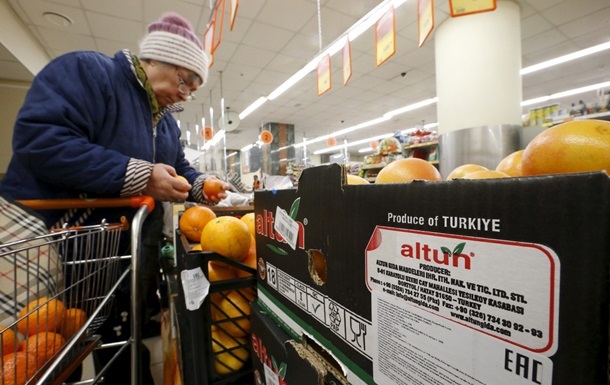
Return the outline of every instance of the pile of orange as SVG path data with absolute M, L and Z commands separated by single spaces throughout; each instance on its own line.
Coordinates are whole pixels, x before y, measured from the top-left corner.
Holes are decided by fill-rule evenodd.
M 37 364 L 37 360 L 36 356 L 26 351 L 20 351 L 13 354 L 7 354 L 2 357 L 2 366 L 0 372 L 0 384 L 9 385 L 23 385 L 35 375 L 37 371 L 42 365 Z
M 447 179 L 461 178 L 468 179 L 480 179 L 513 177 L 602 171 L 610 176 L 610 122 L 590 119 L 585 120 L 566 122 L 552 127 L 545 130 L 532 139 L 525 149 L 516 151 L 508 155 L 499 162 L 495 169 L 485 172 L 471 173 L 478 168 L 484 170 L 484 166 L 468 164 L 456 167 Z
M 376 184 L 391 183 L 408 183 L 416 180 L 435 181 L 440 181 L 442 178 L 440 173 L 436 167 L 430 163 L 422 159 L 416 158 L 402 158 L 394 161 L 388 164 L 379 171 L 375 181 Z
M 234 337 L 217 328 L 212 328 L 211 332 L 212 340 L 212 349 L 215 359 L 214 363 L 216 374 L 220 376 L 224 376 L 240 370 L 248 361 L 250 352 L 248 346 L 248 337 Z
M 209 208 L 204 206 L 192 206 L 185 210 L 179 220 L 179 227 L 182 234 L 184 234 L 189 241 L 195 241 L 199 243 L 203 229 L 209 221 L 216 218 L 216 214 Z
M 64 304 L 59 299 L 50 299 L 46 297 L 42 297 L 28 303 L 20 312 L 18 318 L 24 318 L 16 324 L 20 333 L 27 337 L 43 331 L 54 331 L 59 329 L 63 324 L 67 310 Z
M 1 340 L 3 367 L 0 373 L 0 383 L 9 384 L 25 384 L 33 375 L 59 352 L 70 338 L 85 324 L 87 317 L 83 310 L 75 308 L 67 309 L 61 300 L 55 298 L 41 297 L 28 303 L 20 312 L 18 316 L 19 320 L 16 325 L 17 331 L 0 325 L 0 336 Z M 19 344 L 19 335 L 23 336 L 24 340 Z

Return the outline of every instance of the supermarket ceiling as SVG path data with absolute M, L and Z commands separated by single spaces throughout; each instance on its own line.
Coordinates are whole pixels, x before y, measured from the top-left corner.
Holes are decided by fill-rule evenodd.
M 186 104 L 186 110 L 179 115 L 183 130 L 187 127 L 194 135 L 203 113 L 210 124 L 210 105 L 214 110 L 214 128 L 218 130 L 222 94 L 226 113 L 239 114 L 262 96 L 267 96 L 315 57 L 338 38 L 351 26 L 379 4 L 382 0 L 319 0 L 320 14 L 317 0 L 240 0 L 233 30 L 229 28 L 229 6 L 226 7 L 221 42 L 217 49 L 207 85 L 196 93 L 197 100 Z M 262 125 L 272 122 L 294 124 L 297 141 L 321 136 L 380 117 L 386 112 L 435 97 L 435 68 L 434 31 L 421 49 L 417 43 L 417 0 L 410 0 L 396 9 L 397 53 L 379 67 L 375 67 L 374 28 L 370 28 L 351 42 L 353 73 L 346 87 L 342 83 L 341 53 L 333 55 L 331 62 L 332 89 L 318 97 L 315 70 L 278 97 L 265 103 L 235 126 L 236 119 L 226 119 L 233 130 L 227 134 L 227 149 L 239 149 L 256 141 Z M 164 11 L 176 11 L 189 19 L 201 37 L 211 16 L 211 1 L 180 0 L 0 0 L 0 9 L 4 9 L 3 24 L 17 23 L 46 60 L 72 50 L 96 50 L 112 56 L 118 49 L 127 48 L 137 52 L 137 43 L 144 33 L 147 24 L 157 19 Z M 521 7 L 522 66 L 526 67 L 557 57 L 610 41 L 610 0 L 517 0 Z M 610 50 L 523 77 L 523 101 L 610 80 Z M 436 121 L 436 104 L 396 116 L 390 120 L 336 138 L 339 143 L 363 139 Z M 25 36 L 3 32 L 0 28 L 0 80 L 30 82 L 33 76 L 24 64 L 28 58 L 12 49 Z M 449 16 L 448 0 L 436 0 L 435 5 L 435 25 L 437 29 Z M 595 100 L 595 92 L 558 101 L 567 105 L 579 99 Z M 322 140 L 307 147 L 310 151 L 328 147 Z M 67 23 L 56 15 L 44 16 L 47 12 L 69 18 Z

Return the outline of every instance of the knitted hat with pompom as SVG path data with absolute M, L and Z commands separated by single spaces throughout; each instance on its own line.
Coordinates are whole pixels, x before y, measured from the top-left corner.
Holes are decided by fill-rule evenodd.
M 209 61 L 207 54 L 205 53 L 201 42 L 194 33 L 191 24 L 181 16 L 176 13 L 166 13 L 157 21 L 148 26 L 148 34 L 145 36 L 140 44 L 140 52 L 139 57 L 142 59 L 152 59 L 168 63 L 191 70 L 197 74 L 201 79 L 203 84 L 206 82 L 208 73 Z

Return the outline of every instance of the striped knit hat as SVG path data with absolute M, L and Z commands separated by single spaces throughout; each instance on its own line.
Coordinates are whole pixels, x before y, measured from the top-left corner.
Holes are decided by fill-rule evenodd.
M 181 16 L 175 13 L 166 13 L 157 21 L 148 26 L 148 34 L 145 36 L 140 44 L 140 59 L 152 59 L 168 63 L 191 70 L 201 77 L 202 85 L 206 82 L 208 73 L 209 61 L 207 54 L 204 52 L 202 44 L 193 31 L 191 24 Z

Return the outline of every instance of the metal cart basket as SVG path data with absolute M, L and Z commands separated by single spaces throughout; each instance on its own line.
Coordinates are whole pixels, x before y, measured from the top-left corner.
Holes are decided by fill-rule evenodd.
M 131 346 L 131 384 L 139 385 L 141 377 L 140 348 L 141 338 L 139 264 L 141 230 L 143 221 L 154 207 L 154 201 L 149 196 L 113 199 L 20 201 L 18 202 L 35 210 L 116 207 L 130 207 L 138 209 L 131 223 L 131 255 L 118 256 L 120 233 L 130 227 L 124 217 L 122 223 L 102 223 L 90 226 L 69 227 L 53 230 L 47 234 L 0 245 L 0 262 L 12 268 L 3 280 L 3 293 L 12 293 L 12 300 L 2 304 L 5 315 L 13 313 L 12 318 L 0 320 L 0 340 L 3 350 L 0 360 L 0 384 L 62 384 L 92 350 L 108 347 L 120 347 L 114 358 L 87 383 L 97 383 L 121 352 Z M 123 341 L 104 345 L 95 333 L 109 316 L 115 291 L 130 278 L 131 298 L 131 337 Z M 21 342 L 15 337 L 19 332 L 26 340 Z

